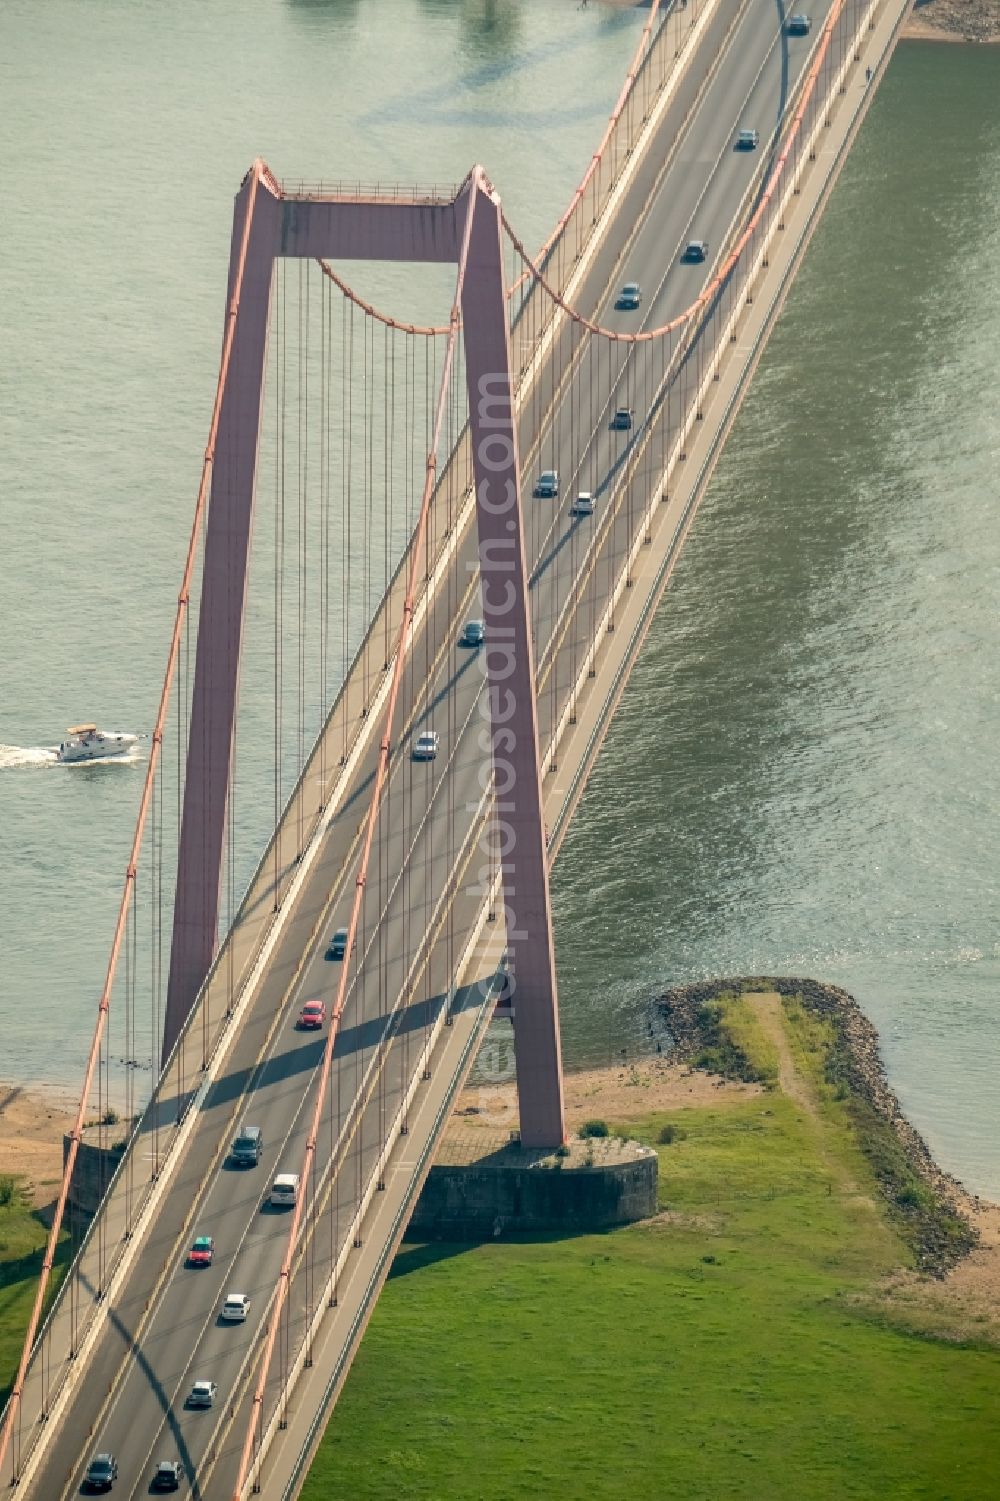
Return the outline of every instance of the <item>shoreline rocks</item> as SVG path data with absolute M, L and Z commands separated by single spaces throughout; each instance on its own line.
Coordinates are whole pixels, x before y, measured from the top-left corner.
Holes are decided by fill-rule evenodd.
M 833 1022 L 840 1043 L 833 1064 L 837 1081 L 881 1125 L 889 1128 L 900 1153 L 881 1151 L 877 1142 L 866 1140 L 861 1119 L 854 1122 L 859 1128 L 859 1143 L 893 1212 L 898 1216 L 915 1253 L 920 1270 L 941 1278 L 974 1248 L 979 1238 L 963 1208 L 969 1197 L 962 1183 L 939 1167 L 922 1137 L 905 1115 L 884 1071 L 877 1030 L 852 996 L 839 987 L 804 977 L 761 977 L 729 977 L 672 988 L 655 999 L 675 1040 L 676 1055 L 691 1060 L 716 1042 L 714 1020 L 706 1004 L 728 995 L 766 991 L 800 999 L 807 1009 Z M 926 1191 L 913 1191 L 914 1178 Z
M 985 44 L 1000 44 L 1000 0 L 925 0 L 925 3 L 916 5 L 905 22 L 901 35 L 904 40 L 934 41 Z

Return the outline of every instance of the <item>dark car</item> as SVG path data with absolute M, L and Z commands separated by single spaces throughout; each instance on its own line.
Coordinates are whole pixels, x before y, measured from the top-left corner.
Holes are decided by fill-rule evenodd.
M 641 289 L 638 283 L 630 282 L 621 287 L 615 306 L 620 310 L 634 310 L 639 308 L 642 296 Z
M 348 928 L 339 928 L 334 933 L 331 939 L 325 955 L 327 960 L 342 960 L 346 954 Z
M 178 1489 L 185 1474 L 183 1467 L 179 1461 L 172 1460 L 159 1462 L 151 1481 L 151 1490 L 160 1492 L 171 1491 Z
M 811 29 L 811 19 L 809 15 L 802 13 L 796 13 L 789 17 L 785 27 L 787 35 L 798 36 L 807 35 Z
M 485 627 L 484 622 L 477 620 L 471 620 L 465 626 L 460 641 L 461 646 L 477 648 L 485 642 Z
M 259 1163 L 262 1152 L 262 1131 L 260 1127 L 244 1123 L 232 1144 L 231 1157 L 234 1164 L 240 1166 L 248 1165 L 255 1166 Z
M 756 149 L 759 143 L 759 132 L 754 128 L 746 128 L 739 130 L 736 139 L 735 146 L 738 151 L 750 151 Z
M 610 425 L 612 429 L 619 430 L 630 430 L 633 425 L 633 412 L 631 408 L 625 407 L 618 407 L 615 412 Z
M 686 262 L 702 262 L 706 260 L 708 251 L 708 242 L 703 240 L 693 240 L 687 243 L 682 259 Z
M 84 1488 L 90 1492 L 105 1492 L 111 1490 L 115 1481 L 118 1477 L 118 1465 L 114 1455 L 107 1453 L 98 1453 L 92 1460 L 87 1470 L 84 1482 Z
M 544 498 L 558 497 L 559 492 L 559 474 L 557 470 L 552 469 L 541 472 L 534 488 L 534 496 Z

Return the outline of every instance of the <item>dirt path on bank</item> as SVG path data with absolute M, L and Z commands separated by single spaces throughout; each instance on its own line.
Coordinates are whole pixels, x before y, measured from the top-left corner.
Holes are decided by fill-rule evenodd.
M 962 1191 L 959 1196 L 960 1207 L 980 1233 L 980 1244 L 940 1281 L 910 1270 L 900 1270 L 887 1279 L 875 1297 L 859 1299 L 860 1303 L 880 1305 L 885 1313 L 926 1332 L 957 1341 L 974 1340 L 1000 1344 L 1000 1207 Z M 781 1091 L 813 1119 L 819 1134 L 823 1129 L 812 1090 L 797 1069 L 785 1029 L 781 996 L 774 992 L 750 995 L 762 1029 L 778 1054 Z M 822 1157 L 841 1188 L 874 1205 L 874 1201 L 824 1149 L 820 1138 Z
M 776 1050 L 779 1061 L 779 1081 L 782 1092 L 812 1116 L 816 1116 L 816 1101 L 806 1083 L 797 1070 L 784 1028 L 782 999 L 776 992 L 751 995 L 763 1031 Z
M 820 1116 L 817 1099 L 809 1081 L 798 1071 L 785 1028 L 784 1010 L 781 996 L 777 992 L 751 993 L 746 997 L 753 1005 L 763 1032 L 776 1051 L 779 1062 L 779 1085 L 782 1093 L 808 1116 L 818 1155 L 834 1183 L 839 1194 L 851 1198 L 874 1214 L 879 1212 L 874 1195 L 869 1188 L 861 1185 L 839 1155 L 829 1150 L 827 1128 Z

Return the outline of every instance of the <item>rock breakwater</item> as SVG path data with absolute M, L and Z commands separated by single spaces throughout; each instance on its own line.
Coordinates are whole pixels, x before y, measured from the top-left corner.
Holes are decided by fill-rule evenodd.
M 720 1067 L 719 1008 L 715 1004 L 727 996 L 768 991 L 799 1000 L 806 1009 L 832 1023 L 835 1040 L 826 1061 L 826 1078 L 849 1103 L 858 1139 L 883 1194 L 913 1250 L 919 1269 L 941 1278 L 977 1244 L 978 1235 L 962 1211 L 963 1186 L 936 1164 L 924 1140 L 906 1117 L 886 1077 L 876 1030 L 852 995 L 838 987 L 803 977 L 727 977 L 674 988 L 659 996 L 656 1002 L 673 1037 L 675 1056 L 696 1063 L 702 1058 L 714 1068 Z M 748 1060 L 737 1058 L 724 1070 L 745 1079 L 750 1076 Z

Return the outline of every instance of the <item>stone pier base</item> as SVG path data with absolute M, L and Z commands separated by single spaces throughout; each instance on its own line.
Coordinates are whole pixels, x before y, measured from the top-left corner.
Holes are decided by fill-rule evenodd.
M 463 1132 L 459 1118 L 447 1130 L 406 1232 L 410 1239 L 480 1241 L 508 1234 L 539 1232 L 576 1233 L 601 1230 L 651 1217 L 657 1212 L 658 1157 L 651 1148 L 618 1138 L 572 1138 L 562 1153 L 524 1148 L 506 1132 L 478 1128 Z M 77 1211 L 93 1217 L 121 1157 L 128 1123 L 104 1130 L 105 1139 L 119 1138 L 102 1150 L 99 1127 L 86 1128 L 74 1169 L 69 1198 Z M 64 1137 L 64 1158 L 70 1142 Z
M 648 1218 L 657 1212 L 657 1154 L 648 1147 L 614 1138 L 572 1139 L 562 1154 L 525 1148 L 505 1135 L 476 1131 L 466 1136 L 451 1132 L 445 1137 L 407 1229 L 407 1238 L 482 1241 L 508 1234 L 539 1232 L 577 1233 L 600 1230 Z

